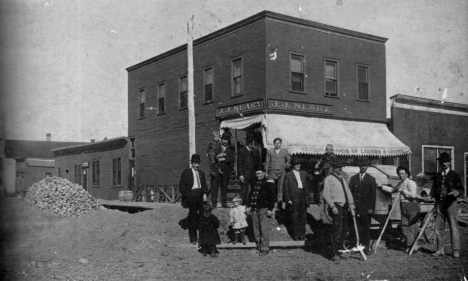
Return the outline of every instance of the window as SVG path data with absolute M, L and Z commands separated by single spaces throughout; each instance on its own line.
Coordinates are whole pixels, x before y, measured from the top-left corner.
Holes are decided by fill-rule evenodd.
M 290 59 L 290 90 L 293 91 L 300 92 L 304 92 L 305 90 L 304 79 L 304 57 L 303 55 L 291 54 Z
M 451 154 L 452 162 L 452 167 L 454 166 L 453 159 L 454 153 L 454 148 L 452 147 L 435 146 L 423 145 L 422 148 L 423 160 L 422 167 L 423 173 L 428 174 L 434 174 L 440 171 L 441 169 L 440 165 L 438 163 L 437 159 L 442 152 L 447 152 L 450 156 Z
M 158 113 L 160 114 L 165 113 L 165 101 L 166 91 L 166 87 L 165 83 L 160 83 L 158 86 Z
M 146 99 L 146 91 L 145 89 L 141 89 L 139 95 L 139 116 L 140 118 L 144 118 L 145 117 Z
M 45 178 L 52 177 L 53 175 L 53 173 L 51 172 L 46 172 L 45 174 Z
M 181 76 L 180 79 L 179 83 L 180 87 L 179 107 L 181 109 L 187 108 L 188 104 L 188 99 L 187 95 L 188 87 L 188 83 L 187 76 Z
M 325 96 L 336 97 L 338 97 L 338 62 L 336 61 L 329 60 L 325 60 L 324 64 L 325 84 Z
M 243 93 L 243 74 L 242 57 L 231 60 L 233 61 L 232 62 L 232 96 L 236 96 L 244 94 Z
M 82 184 L 81 173 L 82 166 L 80 163 L 79 165 L 75 165 L 74 168 L 74 182 L 80 185 Z
M 62 177 L 61 172 L 61 168 L 58 168 L 58 177 Z
M 113 158 L 112 179 L 112 184 L 113 186 L 117 186 L 122 185 L 121 174 L 121 158 L 115 158 L 114 160 Z
M 95 186 L 100 186 L 100 161 L 96 160 L 94 161 L 92 161 L 92 185 Z
M 363 100 L 368 101 L 369 99 L 369 79 L 368 74 L 369 70 L 368 67 L 364 66 L 359 66 L 358 64 L 357 69 L 357 73 L 358 93 L 358 100 Z
M 214 74 L 213 67 L 208 67 L 204 69 L 204 102 L 206 103 L 213 102 L 213 82 Z
M 135 139 L 133 138 L 130 139 L 131 143 L 131 157 L 129 158 L 135 158 L 135 152 L 136 154 L 135 147 Z

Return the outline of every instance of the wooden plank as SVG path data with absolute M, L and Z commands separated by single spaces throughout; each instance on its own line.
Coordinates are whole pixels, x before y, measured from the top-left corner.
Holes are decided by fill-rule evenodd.
M 173 202 L 168 194 L 159 186 L 157 187 L 163 192 L 166 197 L 166 203 L 168 203 L 167 199 L 168 201 L 168 199 L 172 201 L 170 202 L 173 203 Z
M 314 246 L 313 241 L 271 241 L 269 244 L 270 248 L 279 248 L 300 247 L 311 247 L 313 244 Z M 245 245 L 241 243 L 234 244 L 230 243 L 223 243 L 217 246 L 218 249 L 254 249 L 256 248 L 256 244 L 252 242 L 250 242 Z M 188 248 L 195 247 L 194 245 L 190 244 L 170 244 L 172 245 L 167 245 L 167 247 L 174 248 Z

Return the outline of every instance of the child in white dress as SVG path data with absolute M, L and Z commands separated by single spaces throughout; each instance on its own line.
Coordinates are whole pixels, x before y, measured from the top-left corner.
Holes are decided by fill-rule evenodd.
M 235 238 L 234 239 L 233 244 L 236 244 L 238 241 L 240 236 L 241 241 L 245 246 L 246 242 L 244 233 L 246 228 L 248 225 L 246 219 L 246 211 L 245 206 L 241 205 L 242 203 L 242 199 L 238 196 L 233 199 L 234 206 L 231 210 L 229 215 L 230 219 L 230 223 L 233 229 L 235 234 Z

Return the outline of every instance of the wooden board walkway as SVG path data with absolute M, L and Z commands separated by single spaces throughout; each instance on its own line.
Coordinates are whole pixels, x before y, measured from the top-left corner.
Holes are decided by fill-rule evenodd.
M 314 245 L 313 241 L 271 241 L 269 244 L 270 248 L 292 248 L 311 247 Z M 256 249 L 256 243 L 249 242 L 245 244 L 239 243 L 235 244 L 229 243 L 223 243 L 217 246 L 218 249 Z M 170 248 L 195 248 L 196 246 L 192 244 L 172 244 L 167 246 Z

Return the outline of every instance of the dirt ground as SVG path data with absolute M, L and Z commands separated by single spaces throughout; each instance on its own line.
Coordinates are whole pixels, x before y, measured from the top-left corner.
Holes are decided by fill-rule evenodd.
M 160 208 L 133 214 L 107 209 L 92 211 L 78 218 L 59 218 L 41 211 L 18 198 L 0 198 L 1 212 L 1 253 L 0 280 L 7 280 L 461 280 L 468 275 L 468 228 L 459 227 L 462 244 L 461 257 L 457 259 L 452 257 L 450 247 L 446 247 L 447 257 L 432 257 L 430 252 L 434 248 L 428 244 L 422 252 L 409 256 L 398 249 L 398 236 L 386 236 L 377 253 L 369 256 L 367 261 L 362 261 L 359 255 L 354 254 L 336 263 L 328 259 L 329 231 L 311 218 L 308 238 L 312 239 L 314 245 L 309 248 L 274 248 L 267 257 L 259 257 L 254 249 L 220 250 L 219 258 L 203 257 L 193 245 L 189 245 L 184 219 L 188 212 L 178 205 L 161 204 Z M 272 224 L 271 241 L 291 240 L 286 228 Z M 226 231 L 227 209 L 218 209 L 215 213 L 222 221 L 221 234 Z M 281 225 L 285 218 L 281 213 L 276 216 Z

